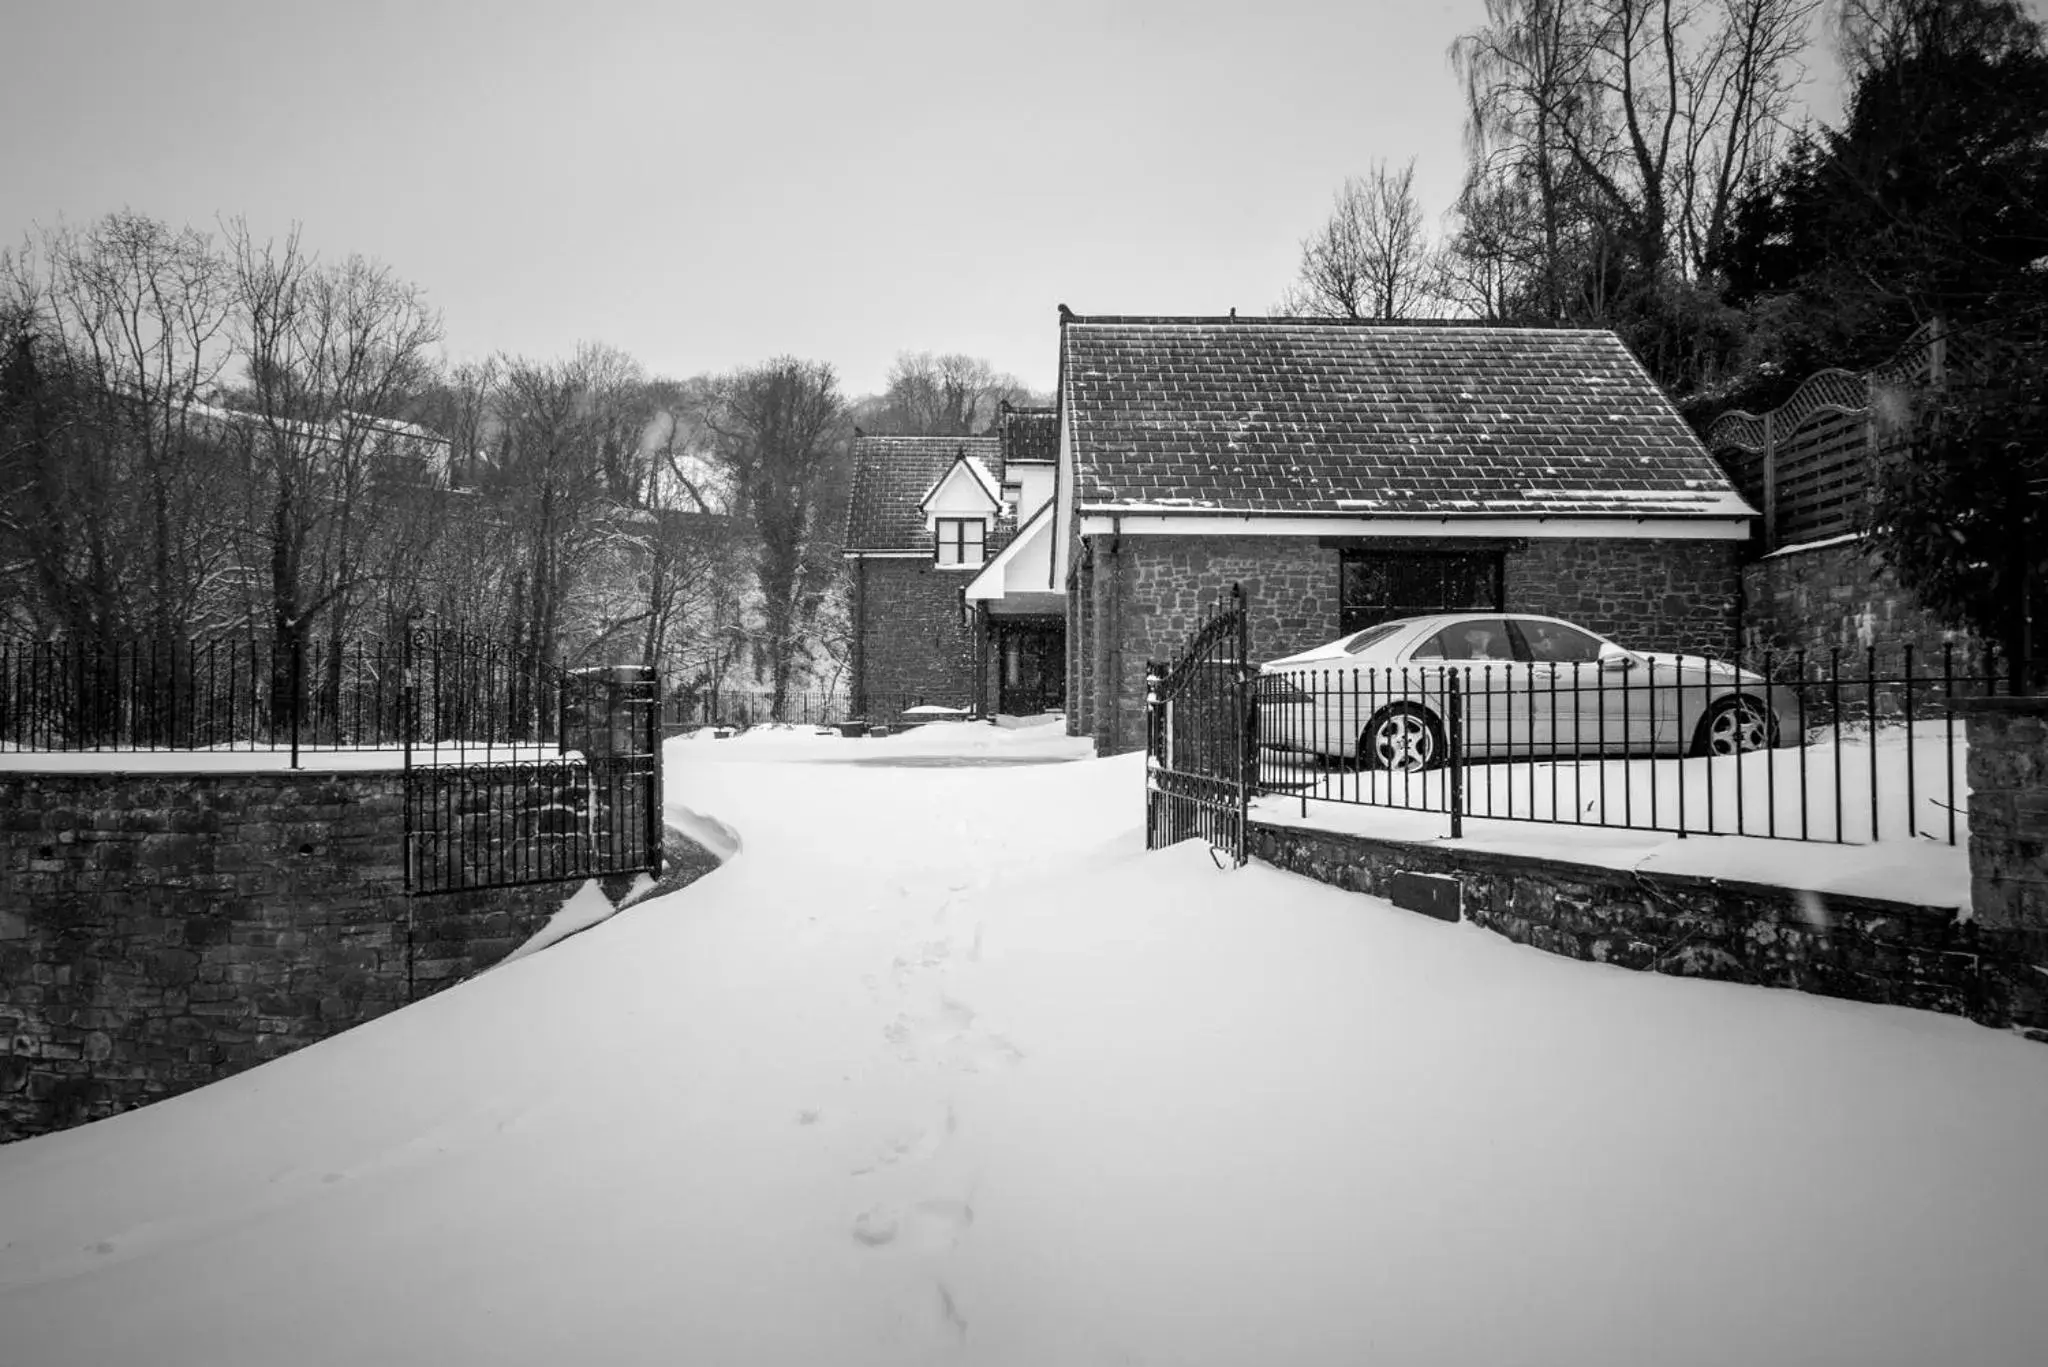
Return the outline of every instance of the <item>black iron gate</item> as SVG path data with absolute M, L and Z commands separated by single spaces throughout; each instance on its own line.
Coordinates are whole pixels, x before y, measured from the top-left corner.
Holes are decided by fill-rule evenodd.
M 659 689 L 654 671 L 637 666 L 564 671 L 523 657 L 520 652 L 458 631 L 424 630 L 412 634 L 405 672 L 405 877 L 409 894 L 426 895 L 646 872 L 659 875 L 662 843 Z
M 1246 825 L 1255 749 L 1252 743 L 1254 674 L 1247 657 L 1245 604 L 1241 586 L 1233 585 L 1230 598 L 1192 634 L 1180 657 L 1169 665 L 1151 661 L 1147 667 L 1147 846 L 1152 850 L 1193 837 L 1207 840 L 1239 866 L 1246 862 Z

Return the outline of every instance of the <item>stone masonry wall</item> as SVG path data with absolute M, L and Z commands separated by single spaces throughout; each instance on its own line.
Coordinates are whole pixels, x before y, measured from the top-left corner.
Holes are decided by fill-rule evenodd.
M 1066 596 L 1067 629 L 1066 640 L 1066 684 L 1067 704 L 1066 731 L 1069 736 L 1092 735 L 1092 680 L 1083 666 L 1088 654 L 1083 644 L 1089 640 L 1092 629 L 1092 585 L 1089 568 L 1084 558 L 1076 567 L 1072 584 Z
M 1251 852 L 1265 862 L 1341 887 L 1401 901 L 1416 884 L 1454 885 L 1448 904 L 1469 921 L 1550 953 L 1635 969 L 1798 989 L 1816 994 L 1947 1012 L 2048 1042 L 2048 993 L 2042 985 L 2038 944 L 1982 922 L 1959 920 L 1956 911 L 1707 878 L 1637 872 L 1429 844 L 1375 839 L 1254 823 L 1249 838 Z
M 1753 660 L 1767 651 L 1782 655 L 1804 650 L 1812 660 L 1825 660 L 1833 649 L 1842 652 L 1845 668 L 1863 669 L 1869 650 L 1875 648 L 1880 672 L 1894 675 L 1903 667 L 1903 647 L 1915 647 L 1915 672 L 1939 673 L 1945 645 L 1952 648 L 1955 671 L 1975 675 L 1984 669 L 1980 648 L 1967 633 L 1950 629 L 1923 607 L 1889 570 L 1867 552 L 1862 540 L 1846 540 L 1784 550 L 1744 566 L 1742 574 L 1744 597 L 1742 628 L 1744 653 Z
M 943 706 L 970 707 L 975 699 L 975 633 L 971 618 L 962 612 L 961 593 L 973 577 L 966 571 L 938 569 L 926 559 L 865 559 L 857 572 L 865 576 L 858 651 L 862 676 L 854 684 L 877 721 L 890 719 L 880 715 L 919 700 Z
M 1735 651 L 1737 612 L 1741 590 L 1739 560 L 1742 543 L 1716 540 L 1530 539 L 1504 557 L 1505 610 L 1557 616 L 1630 646 L 1728 657 Z
M 2008 938 L 2033 970 L 2028 979 L 2038 1010 L 2048 1015 L 2048 697 L 2000 697 L 1964 702 L 1969 736 L 1968 769 L 1973 913 L 1984 932 Z
M 0 774 L 0 1142 L 92 1120 L 201 1085 L 312 1043 L 451 984 L 500 959 L 545 923 L 570 884 L 409 899 L 403 893 L 401 775 L 385 773 Z
M 1192 537 L 1126 537 L 1115 551 L 1106 537 L 1093 538 L 1093 590 L 1082 594 L 1102 630 L 1089 638 L 1096 694 L 1081 723 L 1105 755 L 1143 744 L 1144 665 L 1147 659 L 1172 660 L 1205 615 L 1240 582 L 1247 598 L 1249 647 L 1253 661 L 1269 660 L 1334 638 L 1339 632 L 1338 550 L 1322 547 L 1316 538 Z M 1733 650 L 1739 578 L 1735 542 L 1608 540 L 1529 540 L 1512 544 L 1504 558 L 1505 610 L 1558 615 L 1642 648 L 1728 653 Z M 1116 603 L 1117 558 L 1122 560 L 1123 602 Z

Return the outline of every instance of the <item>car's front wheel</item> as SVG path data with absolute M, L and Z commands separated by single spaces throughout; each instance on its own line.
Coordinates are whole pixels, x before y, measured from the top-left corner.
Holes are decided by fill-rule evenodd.
M 1437 719 L 1417 703 L 1400 703 L 1389 707 L 1376 714 L 1361 731 L 1358 750 L 1359 763 L 1364 769 L 1394 772 L 1418 772 L 1443 763 L 1445 752 L 1443 731 Z
M 1694 756 L 1726 756 L 1769 748 L 1777 742 L 1776 716 L 1759 700 L 1743 694 L 1717 700 L 1702 717 L 1696 729 L 1692 750 Z

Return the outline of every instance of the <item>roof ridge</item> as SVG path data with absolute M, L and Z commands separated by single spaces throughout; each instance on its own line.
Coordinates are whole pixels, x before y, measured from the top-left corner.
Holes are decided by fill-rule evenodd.
M 1062 316 L 1062 325 L 1075 324 L 1186 326 L 1298 327 L 1369 330 L 1393 330 L 1407 328 L 1434 330 L 1458 329 L 1490 332 L 1611 335 L 1612 329 L 1531 324 L 1510 324 L 1458 318 L 1407 318 L 1395 319 L 1254 315 L 1082 315 L 1069 313 Z
M 978 434 L 968 435 L 945 435 L 904 433 L 900 434 L 880 433 L 862 433 L 855 437 L 856 442 L 890 441 L 895 442 L 912 441 L 946 445 L 964 449 L 963 444 L 968 442 L 995 443 L 1001 440 L 999 436 Z

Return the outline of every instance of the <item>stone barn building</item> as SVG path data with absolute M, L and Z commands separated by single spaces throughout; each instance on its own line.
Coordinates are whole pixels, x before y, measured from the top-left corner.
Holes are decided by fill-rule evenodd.
M 1255 318 L 1079 317 L 1063 310 L 1059 377 L 1059 473 L 1053 554 L 1067 592 L 1069 731 L 1092 735 L 1105 755 L 1142 745 L 1145 662 L 1171 659 L 1205 612 L 1240 581 L 1247 593 L 1253 660 L 1282 656 L 1381 620 L 1446 610 L 1489 610 L 1554 614 L 1638 648 L 1732 654 L 1737 642 L 1741 555 L 1756 515 L 1641 366 L 1612 332 Z

